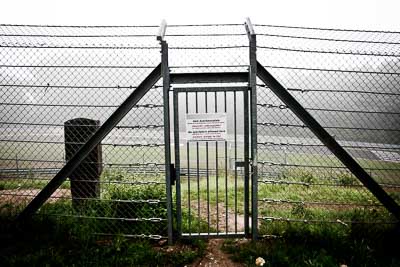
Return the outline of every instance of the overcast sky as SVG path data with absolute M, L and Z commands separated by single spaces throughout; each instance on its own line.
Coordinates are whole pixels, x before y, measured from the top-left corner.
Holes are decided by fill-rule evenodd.
M 362 29 L 389 30 L 400 31 L 400 0 L 394 0 L 273 0 L 239 0 L 199 0 L 195 1 L 185 0 L 132 0 L 128 1 L 120 0 L 106 1 L 102 0 L 1 0 L 1 10 L 0 23 L 27 24 L 92 25 L 158 25 L 163 17 L 170 24 L 217 23 L 242 23 L 248 15 L 254 23 L 323 27 Z

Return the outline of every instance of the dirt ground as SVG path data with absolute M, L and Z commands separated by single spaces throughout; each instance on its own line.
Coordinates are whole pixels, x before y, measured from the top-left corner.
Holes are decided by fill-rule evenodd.
M 198 266 L 204 267 L 202 266 L 209 267 L 213 266 L 228 267 L 239 267 L 246 266 L 239 263 L 234 262 L 230 259 L 228 254 L 224 253 L 221 249 L 224 240 L 222 239 L 211 239 L 208 243 L 204 257 L 200 259 L 189 265 L 187 266 L 190 267 L 200 267 Z
M 17 190 L 2 190 L 0 196 L 0 204 L 20 204 L 29 203 L 40 191 L 40 189 L 21 189 Z M 70 198 L 71 194 L 69 189 L 57 189 L 52 195 L 50 199 L 47 201 L 52 203 L 57 201 L 63 198 Z

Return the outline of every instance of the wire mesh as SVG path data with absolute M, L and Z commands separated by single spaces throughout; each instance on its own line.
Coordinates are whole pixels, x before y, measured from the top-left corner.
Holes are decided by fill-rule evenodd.
M 400 33 L 390 32 L 358 31 L 265 25 L 257 25 L 258 59 L 289 91 L 318 122 L 333 136 L 382 187 L 391 196 L 400 204 L 400 142 L 399 135 L 400 115 L 400 100 L 399 96 L 400 74 L 399 47 Z M 274 234 L 294 223 L 320 224 L 333 223 L 345 228 L 352 227 L 356 224 L 389 224 L 397 222 L 376 199 L 282 102 L 263 84 L 259 81 L 258 90 L 258 121 L 259 199 L 260 233 L 265 235 Z
M 0 29 L 1 37 L 1 80 L 0 165 L 1 188 L 0 195 L 2 213 L 15 217 L 65 164 L 82 144 L 93 134 L 96 129 L 88 130 L 92 121 L 99 121 L 99 126 L 108 118 L 160 61 L 159 46 L 155 37 L 158 26 L 100 27 L 74 27 L 1 25 Z M 166 236 L 166 212 L 164 164 L 163 118 L 162 113 L 163 102 L 161 85 L 157 84 L 126 116 L 102 142 L 97 157 L 89 156 L 71 176 L 52 196 L 40 210 L 39 214 L 63 219 L 68 218 L 91 224 L 94 232 L 100 234 L 121 234 L 140 237 L 159 238 Z M 71 131 L 67 131 L 66 122 L 75 119 L 79 120 Z M 73 150 L 67 153 L 68 147 Z
M 81 146 L 93 133 L 86 132 L 88 125 L 78 125 L 79 133 L 66 143 L 65 122 L 78 118 L 86 118 L 103 123 L 160 61 L 160 47 L 155 37 L 159 26 L 104 26 L 0 25 L 0 106 L 0 213 L 13 217 L 31 200 L 67 162 L 66 146 Z M 254 25 L 257 36 L 257 58 L 399 204 L 400 202 L 400 50 L 400 32 L 343 30 L 265 25 Z M 288 108 L 265 85 L 258 81 L 258 184 L 259 228 L 261 235 L 275 234 L 292 223 L 333 224 L 343 227 L 355 224 L 391 224 L 396 221 L 385 209 Z M 97 234 L 122 234 L 134 237 L 156 239 L 166 237 L 167 233 L 162 84 L 160 80 L 100 144 L 101 157 L 94 162 L 87 159 L 77 182 L 93 185 L 80 190 L 93 191 L 89 198 L 84 191 L 73 196 L 71 179 L 65 182 L 39 211 L 39 215 L 51 215 L 61 219 L 69 218 L 91 223 Z M 243 24 L 211 24 L 207 25 L 168 25 L 166 37 L 169 47 L 169 65 L 171 73 L 245 72 L 249 70 L 249 43 Z M 244 203 L 232 197 L 245 194 L 243 186 L 234 189 L 223 183 L 225 179 L 239 182 L 232 171 L 237 161 L 243 160 L 243 155 L 232 156 L 236 141 L 228 138 L 224 152 L 216 159 L 214 171 L 206 173 L 205 148 L 194 148 L 189 163 L 182 162 L 187 187 L 192 182 L 192 203 L 187 202 L 189 189 L 182 196 L 183 216 L 193 216 L 198 232 L 218 226 L 220 216 L 243 221 Z M 204 195 L 199 188 L 209 178 L 217 179 L 218 173 L 224 178 Z M 232 104 L 210 100 L 218 111 Z M 203 203 L 214 203 L 217 210 L 205 213 Z M 195 109 L 193 98 L 187 109 Z M 239 231 L 244 225 L 235 225 L 235 232 Z M 221 228 L 219 232 L 228 231 L 229 226 Z M 234 120 L 228 114 L 228 124 Z M 245 142 L 240 135 L 240 147 Z M 244 101 L 238 95 L 237 102 Z

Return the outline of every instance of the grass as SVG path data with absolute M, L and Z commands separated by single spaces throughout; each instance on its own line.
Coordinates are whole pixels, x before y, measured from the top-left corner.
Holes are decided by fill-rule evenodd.
M 101 237 L 93 235 L 93 227 L 88 221 L 71 218 L 66 218 L 59 220 L 47 217 L 36 217 L 28 224 L 20 225 L 18 229 L 10 233 L 3 228 L 0 234 L 1 241 L 0 246 L 0 266 L 7 266 L 184 266 L 204 254 L 205 246 L 204 242 L 196 240 L 178 244 L 171 250 L 167 247 L 158 243 L 145 240 L 131 240 L 119 235 L 111 237 Z M 3 217 L 2 226 L 6 223 Z
M 337 210 L 337 206 L 341 203 L 345 203 L 349 204 L 347 207 L 353 208 L 358 205 L 378 205 L 379 203 L 371 193 L 361 186 L 357 179 L 345 172 L 338 173 L 337 178 L 332 182 L 333 178 L 329 181 L 324 178 L 322 179 L 310 172 L 303 171 L 299 172 L 288 172 L 276 180 L 301 183 L 284 184 L 271 184 L 259 183 L 258 188 L 258 199 L 285 200 L 291 202 L 318 202 L 330 204 L 331 203 L 339 203 L 335 208 L 335 204 L 331 208 L 324 206 L 323 208 L 328 210 L 332 208 Z M 187 208 L 189 196 L 191 202 L 195 207 L 199 198 L 204 204 L 209 198 L 209 203 L 214 206 L 218 203 L 225 203 L 227 198 L 229 209 L 235 210 L 235 199 L 236 197 L 237 212 L 242 214 L 244 209 L 244 183 L 242 178 L 238 178 L 235 193 L 235 178 L 231 175 L 225 176 L 223 171 L 218 179 L 218 192 L 217 189 L 217 180 L 215 176 L 209 176 L 208 188 L 207 192 L 207 179 L 204 177 L 200 177 L 198 182 L 196 178 L 190 179 L 190 192 L 188 188 L 188 179 L 184 179 L 181 183 L 181 195 L 183 206 Z M 260 202 L 260 207 L 270 206 L 267 209 L 272 210 L 271 205 L 278 207 L 280 203 L 272 203 L 264 204 Z M 280 209 L 286 209 L 281 204 Z M 259 213 L 263 214 L 262 208 Z M 339 186 L 340 190 L 336 190 Z M 290 206 L 293 204 L 285 204 Z
M 265 266 L 272 266 L 276 267 L 283 266 L 338 266 L 341 264 L 345 264 L 349 266 L 384 266 L 391 267 L 400 266 L 400 256 L 397 251 L 400 234 L 400 230 L 392 225 L 367 225 L 353 224 L 347 227 L 340 225 L 323 224 L 317 225 L 313 224 L 293 223 L 288 223 L 279 230 L 280 237 L 273 239 L 266 239 L 255 242 L 243 243 L 232 240 L 227 240 L 224 245 L 224 250 L 232 255 L 233 260 L 244 263 L 248 266 L 255 266 L 255 260 L 258 256 L 264 258 L 266 262 Z
M 255 257 L 261 256 L 267 259 L 267 266 L 338 266 L 341 262 L 353 266 L 395 266 L 400 262 L 393 254 L 386 244 L 398 245 L 390 240 L 390 236 L 396 236 L 389 224 L 376 224 L 376 222 L 386 222 L 394 220 L 384 208 L 375 205 L 380 204 L 352 175 L 344 171 L 310 171 L 298 168 L 292 168 L 281 172 L 278 177 L 261 177 L 260 179 L 287 182 L 285 183 L 258 183 L 258 196 L 260 200 L 273 200 L 277 202 L 259 202 L 259 216 L 298 220 L 330 221 L 335 223 L 318 223 L 288 222 L 277 220 L 263 220 L 259 228 L 260 235 L 277 236 L 276 240 L 269 240 L 238 246 L 234 241 L 227 241 L 225 249 L 233 254 L 234 258 L 249 265 L 254 264 Z M 129 240 L 122 236 L 153 235 L 167 236 L 165 179 L 162 174 L 137 174 L 115 168 L 104 170 L 101 177 L 101 198 L 85 201 L 79 209 L 69 200 L 50 202 L 40 209 L 41 221 L 21 230 L 30 234 L 22 239 L 4 240 L 13 244 L 8 248 L 2 246 L 1 266 L 49 265 L 72 266 L 96 266 L 175 265 L 184 265 L 200 255 L 204 249 L 204 244 L 197 243 L 191 244 L 181 244 L 180 252 L 173 253 L 167 252 L 150 241 Z M 209 227 L 202 216 L 198 219 L 196 207 L 199 199 L 202 204 L 209 200 L 210 206 L 227 205 L 230 212 L 235 212 L 235 198 L 238 213 L 243 215 L 244 205 L 244 180 L 239 175 L 235 194 L 235 176 L 223 169 L 219 169 L 218 184 L 216 175 L 210 175 L 207 192 L 207 181 L 204 176 L 191 179 L 190 199 L 193 206 L 189 215 L 187 203 L 189 198 L 188 179 L 183 179 L 181 184 L 183 209 L 182 228 L 183 232 L 207 232 Z M 37 189 L 43 188 L 47 181 L 37 180 L 32 176 L 25 179 L 1 179 L 0 190 Z M 105 238 L 93 235 L 93 233 L 107 233 L 113 236 Z M 69 190 L 69 183 L 65 182 L 61 187 Z M 397 200 L 400 192 L 390 192 Z M 31 227 L 37 227 L 34 231 L 42 234 L 34 235 Z M 63 241 L 60 245 L 53 237 Z M 192 221 L 190 229 L 188 223 L 190 217 Z M 48 235 L 44 233 L 46 228 L 50 230 Z M 216 231 L 211 224 L 210 232 Z M 1 207 L 1 212 L 5 212 L 7 208 Z
M 195 203 L 197 206 L 197 200 L 199 196 L 202 202 L 209 200 L 210 205 L 215 205 L 218 203 L 224 203 L 226 199 L 226 192 L 227 190 L 228 207 L 232 209 L 234 208 L 235 198 L 235 179 L 231 176 L 227 176 L 226 181 L 224 175 L 218 178 L 218 184 L 215 176 L 209 176 L 208 191 L 207 188 L 207 180 L 205 177 L 201 177 L 199 180 L 200 191 L 197 190 L 198 184 L 196 179 L 190 179 L 191 187 L 189 192 L 188 185 L 188 181 L 187 179 L 181 182 L 182 203 L 187 206 L 187 202 L 190 195 L 191 203 Z M 237 182 L 236 192 L 236 196 L 238 207 L 238 212 L 242 213 L 243 208 L 244 190 L 244 184 L 243 179 L 239 178 Z M 217 189 L 217 184 L 218 186 L 218 192 Z
M 34 189 L 41 189 L 45 187 L 43 186 L 46 186 L 50 180 L 50 178 L 48 179 L 39 179 L 32 177 L 28 177 L 26 178 L 18 178 L 0 179 L 0 190 L 13 190 Z M 68 189 L 70 188 L 70 184 L 69 180 L 67 180 L 58 188 L 63 189 Z
M 325 155 L 317 154 L 288 153 L 273 151 L 265 151 L 259 150 L 258 161 L 263 162 L 286 163 L 291 165 L 322 166 L 326 166 L 321 172 L 321 168 L 309 168 L 315 175 L 320 176 L 320 172 L 324 175 L 331 169 L 329 168 L 343 167 L 343 165 L 334 155 L 330 154 Z M 356 158 L 357 162 L 368 171 L 368 172 L 377 182 L 386 183 L 393 183 L 396 179 L 400 178 L 400 163 L 377 160 L 373 160 L 360 158 Z M 369 170 L 371 169 L 379 169 L 377 170 Z M 258 168 L 263 168 L 262 165 Z
M 99 198 L 95 198 L 76 201 L 71 201 L 69 194 L 64 198 L 59 199 L 53 198 L 40 208 L 39 214 L 55 217 L 54 216 L 84 217 L 86 221 L 90 221 L 97 232 L 103 233 L 133 235 L 155 235 L 166 236 L 167 224 L 165 186 L 162 175 L 142 175 L 130 174 L 126 171 L 114 170 L 115 171 L 105 170 L 100 178 L 101 182 L 101 194 Z M 0 213 L 6 214 L 11 218 L 23 209 L 27 203 L 32 198 L 23 196 L 24 192 L 17 191 L 11 198 L 0 203 Z M 42 189 L 47 183 L 47 181 L 41 180 L 37 181 L 31 180 L 32 184 L 26 182 L 21 185 L 17 184 L 18 180 L 6 181 L 3 180 L 3 190 Z M 69 182 L 65 182 L 61 188 L 69 189 Z
M 17 232 L 10 233 L 9 229 L 1 229 L 0 266 L 149 266 L 185 266 L 204 253 L 205 243 L 199 240 L 182 241 L 170 249 L 146 238 L 150 236 L 157 237 L 167 237 L 167 231 L 165 193 L 165 186 L 162 175 L 139 175 L 120 170 L 114 171 L 105 170 L 101 176 L 102 185 L 101 198 L 82 201 L 77 207 L 70 199 L 47 202 L 39 211 L 31 223 L 20 226 Z M 0 225 L 6 225 L 6 221 L 13 217 L 12 210 L 2 209 Z M 126 237 L 138 237 L 130 240 Z M 108 235 L 97 235 L 102 232 Z

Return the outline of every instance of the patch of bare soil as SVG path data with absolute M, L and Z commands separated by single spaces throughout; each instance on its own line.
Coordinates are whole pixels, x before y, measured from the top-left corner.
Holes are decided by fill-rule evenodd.
M 200 201 L 200 205 L 197 204 L 197 202 L 191 202 L 191 211 L 192 215 L 196 216 L 200 215 L 200 219 L 206 222 L 209 220 L 209 223 L 212 228 L 216 229 L 220 232 L 240 232 L 244 231 L 244 216 L 229 209 L 226 210 L 224 203 L 218 203 L 218 210 L 216 205 L 210 205 L 208 206 L 206 201 Z
M 204 266 L 207 267 L 215 266 L 228 267 L 240 267 L 245 266 L 245 265 L 235 262 L 234 262 L 230 259 L 228 254 L 224 253 L 221 249 L 223 243 L 223 239 L 213 239 L 209 240 L 205 255 L 202 259 L 199 259 L 193 263 L 187 266 L 194 267 Z
M 0 204 L 11 204 L 9 205 L 21 204 L 29 202 L 40 192 L 40 189 L 17 189 L 13 190 L 1 190 L 0 193 Z M 57 189 L 52 195 L 50 199 L 47 201 L 53 203 L 63 198 L 70 198 L 71 194 L 70 190 L 68 189 Z
M 209 220 L 210 226 L 215 229 L 218 229 L 218 232 L 222 233 L 227 232 L 240 232 L 244 231 L 244 216 L 226 208 L 225 203 L 218 203 L 218 209 L 216 205 L 210 205 L 208 206 L 206 201 L 200 201 L 200 205 L 196 202 L 191 203 L 192 214 L 196 216 L 200 215 L 200 219 L 206 222 Z M 245 265 L 239 263 L 233 262 L 226 253 L 221 250 L 223 239 L 209 239 L 204 257 L 187 266 L 195 267 L 204 266 L 220 266 L 224 267 L 227 266 L 240 267 Z

